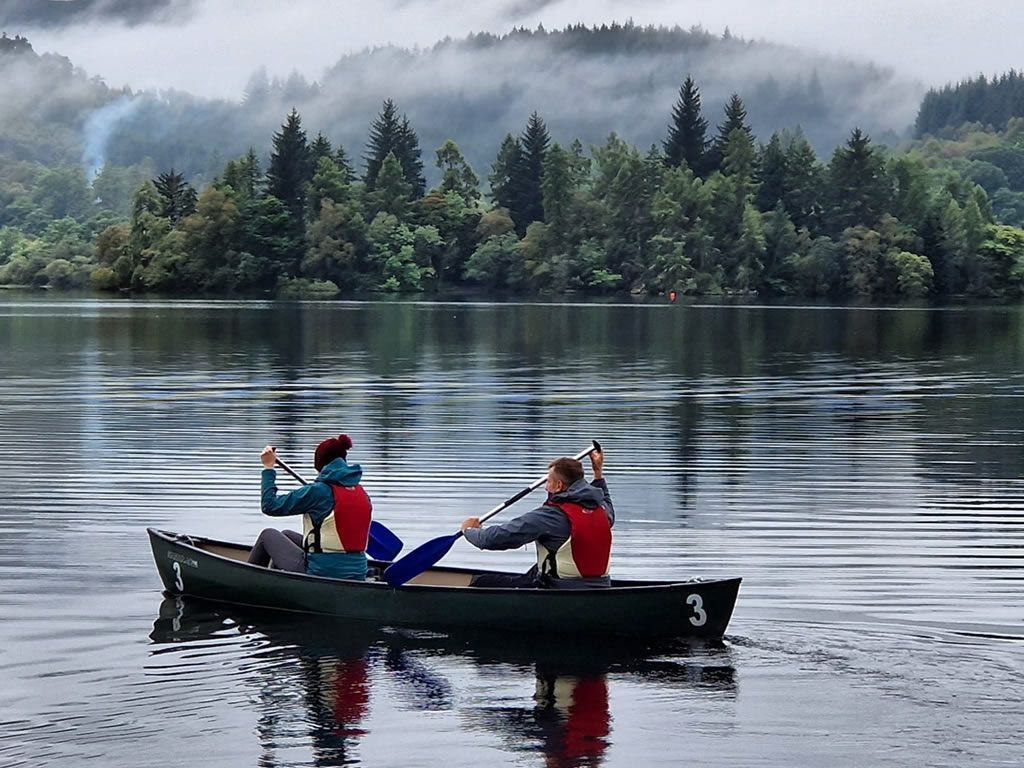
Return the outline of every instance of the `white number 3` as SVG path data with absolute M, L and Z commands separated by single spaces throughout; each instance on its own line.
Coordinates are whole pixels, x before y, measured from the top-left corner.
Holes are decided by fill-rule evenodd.
M 175 574 L 175 586 L 179 592 L 183 592 L 184 588 L 183 583 L 180 565 L 178 562 L 173 562 L 172 569 Z
M 698 594 L 691 594 L 686 599 L 686 603 L 692 606 L 694 610 L 694 615 L 689 618 L 690 623 L 694 626 L 699 627 L 705 625 L 707 618 L 706 612 L 703 608 L 702 597 Z

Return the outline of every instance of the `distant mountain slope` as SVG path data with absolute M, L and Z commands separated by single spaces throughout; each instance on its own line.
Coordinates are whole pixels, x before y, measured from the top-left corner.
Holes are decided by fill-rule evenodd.
M 150 157 L 157 167 L 174 166 L 193 176 L 217 171 L 225 158 L 240 154 L 251 144 L 266 152 L 266 138 L 294 105 L 302 113 L 306 128 L 342 142 L 353 156 L 361 156 L 368 126 L 384 98 L 393 98 L 410 118 L 427 153 L 452 137 L 484 177 L 504 134 L 519 132 L 534 109 L 544 116 L 556 140 L 600 144 L 612 130 L 642 146 L 661 141 L 682 80 L 691 73 L 703 91 L 705 115 L 714 128 L 732 91 L 742 95 L 755 133 L 764 140 L 775 129 L 800 124 L 819 152 L 825 153 L 844 140 L 853 126 L 861 126 L 878 140 L 891 141 L 903 135 L 912 122 L 923 86 L 903 80 L 889 71 L 774 44 L 714 36 L 700 29 L 688 30 L 613 24 L 596 28 L 577 26 L 558 31 L 516 30 L 502 36 L 483 34 L 442 42 L 427 50 L 380 48 L 345 56 L 315 84 L 294 76 L 280 82 L 255 74 L 239 103 L 197 99 L 181 93 L 139 95 L 113 90 L 73 69 L 65 59 L 30 56 L 39 76 L 26 69 L 27 54 L 0 56 L 0 102 L 13 90 L 25 109 L 0 112 L 0 150 L 35 160 L 72 153 L 64 134 L 77 132 L 80 152 L 90 145 L 90 164 L 107 159 L 125 166 Z M 9 139 L 14 122 L 19 135 L 37 128 L 40 146 Z M 80 111 L 49 110 L 50 103 L 80 105 Z M 50 143 L 45 134 L 56 131 L 61 136 Z
M 966 123 L 975 123 L 1003 131 L 1011 119 L 1024 117 L 1024 74 L 1012 70 L 990 79 L 983 75 L 929 91 L 922 100 L 915 124 L 916 135 L 950 135 Z

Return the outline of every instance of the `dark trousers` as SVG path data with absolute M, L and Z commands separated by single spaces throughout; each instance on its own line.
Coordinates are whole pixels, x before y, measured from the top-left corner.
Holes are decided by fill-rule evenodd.
M 543 588 L 547 586 L 537 575 L 537 570 L 536 566 L 524 574 L 479 574 L 472 577 L 470 586 L 475 587 L 533 588 Z
M 249 563 L 267 567 L 273 561 L 273 566 L 281 570 L 292 572 L 306 572 L 305 557 L 302 547 L 303 538 L 300 533 L 288 530 L 264 529 L 259 536 L 253 546 L 248 559 Z

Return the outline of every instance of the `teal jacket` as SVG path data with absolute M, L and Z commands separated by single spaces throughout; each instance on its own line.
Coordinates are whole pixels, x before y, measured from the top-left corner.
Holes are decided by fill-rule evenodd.
M 276 484 L 276 470 L 264 468 L 261 479 L 261 510 L 265 515 L 277 517 L 306 514 L 319 526 L 333 511 L 334 499 L 329 483 L 351 487 L 360 483 L 362 472 L 360 465 L 348 463 L 339 457 L 323 467 L 315 481 L 288 493 L 279 494 Z M 307 557 L 307 573 L 336 578 L 366 579 L 367 559 L 365 553 L 332 553 L 309 553 Z

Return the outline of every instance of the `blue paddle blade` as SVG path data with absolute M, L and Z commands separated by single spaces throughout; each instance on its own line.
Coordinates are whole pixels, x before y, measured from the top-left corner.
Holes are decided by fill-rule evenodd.
M 390 565 L 384 572 L 384 577 L 388 584 L 394 587 L 400 586 L 432 567 L 446 554 L 457 540 L 463 536 L 461 531 L 457 534 L 436 538 L 421 545 Z
M 389 528 L 374 519 L 370 524 L 369 537 L 367 552 L 372 559 L 382 561 L 393 561 L 403 547 L 403 542 Z

